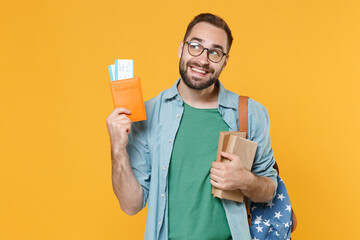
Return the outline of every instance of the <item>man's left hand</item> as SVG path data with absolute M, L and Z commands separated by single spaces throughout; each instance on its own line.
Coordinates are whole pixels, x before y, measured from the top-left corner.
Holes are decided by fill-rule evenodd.
M 211 184 L 216 188 L 223 190 L 236 190 L 234 189 L 246 190 L 248 187 L 254 176 L 251 172 L 244 168 L 243 164 L 239 156 L 234 154 L 225 152 L 221 152 L 221 156 L 229 160 L 225 162 L 213 162 L 210 171 Z

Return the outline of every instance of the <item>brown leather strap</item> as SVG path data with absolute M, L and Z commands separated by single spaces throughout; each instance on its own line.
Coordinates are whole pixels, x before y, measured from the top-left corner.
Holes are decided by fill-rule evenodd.
M 249 97 L 245 96 L 239 96 L 239 102 L 238 106 L 239 116 L 239 131 L 242 132 L 246 132 L 246 139 L 248 136 L 248 110 L 247 106 L 248 100 Z M 244 200 L 246 208 L 247 213 L 248 221 L 249 226 L 251 226 L 251 219 L 252 217 L 250 211 L 249 201 L 247 197 L 244 197 Z
M 292 210 L 292 227 L 291 232 L 295 231 L 295 230 L 297 226 L 297 220 L 296 215 L 293 209 Z
M 252 216 L 250 212 L 249 200 L 248 199 L 245 195 L 244 197 L 244 200 L 246 208 L 248 220 L 248 225 L 250 226 L 252 225 L 251 220 L 252 220 Z
M 274 168 L 277 172 L 279 176 L 279 168 L 277 164 L 277 162 L 275 162 L 274 167 Z
M 239 103 L 238 107 L 239 113 L 239 131 L 242 132 L 246 132 L 246 139 L 248 136 L 248 109 L 247 105 L 249 96 L 239 96 Z

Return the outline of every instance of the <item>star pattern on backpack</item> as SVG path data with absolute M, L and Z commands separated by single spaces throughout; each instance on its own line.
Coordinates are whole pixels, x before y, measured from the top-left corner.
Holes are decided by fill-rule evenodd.
M 253 240 L 273 240 L 277 239 L 286 240 L 290 240 L 292 223 L 291 205 L 289 197 L 283 181 L 278 175 L 278 186 L 276 194 L 274 198 L 270 202 L 266 203 L 251 203 L 252 226 L 250 226 L 250 232 Z

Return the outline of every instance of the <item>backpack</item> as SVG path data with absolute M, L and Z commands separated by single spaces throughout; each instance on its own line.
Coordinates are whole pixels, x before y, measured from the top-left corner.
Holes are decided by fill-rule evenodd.
M 274 167 L 277 170 L 278 174 L 277 178 L 278 184 L 275 197 L 269 203 L 256 203 L 252 202 L 247 198 L 243 198 L 246 206 L 250 231 L 253 240 L 291 239 L 291 233 L 297 228 L 297 219 L 290 202 L 290 199 L 287 190 L 283 181 L 279 175 L 279 169 L 276 161 Z M 247 110 L 248 96 L 239 96 L 239 130 L 246 133 L 247 138 L 248 126 L 248 112 Z

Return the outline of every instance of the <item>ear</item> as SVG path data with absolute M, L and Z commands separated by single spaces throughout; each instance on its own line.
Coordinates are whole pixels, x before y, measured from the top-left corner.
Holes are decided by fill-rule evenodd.
M 178 50 L 178 57 L 181 58 L 183 46 L 184 45 L 183 41 L 180 41 L 179 47 Z
M 223 71 L 225 67 L 226 66 L 230 56 L 228 56 L 230 55 L 226 56 L 224 63 L 222 67 L 221 71 Z

